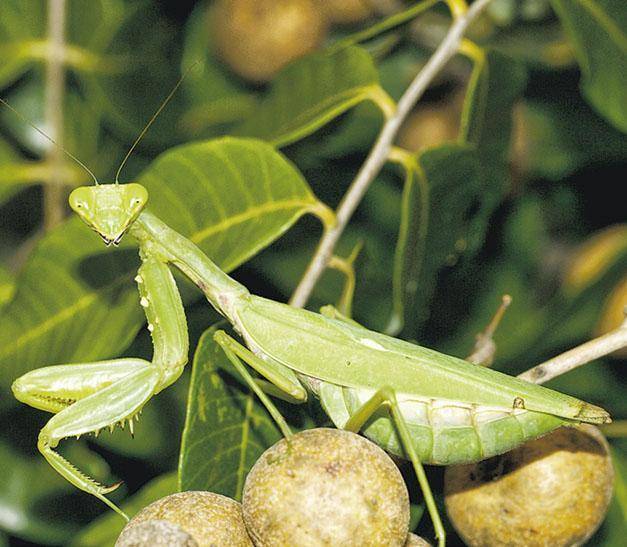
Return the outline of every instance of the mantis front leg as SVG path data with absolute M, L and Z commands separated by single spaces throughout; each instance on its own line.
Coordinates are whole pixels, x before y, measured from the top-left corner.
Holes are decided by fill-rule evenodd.
M 130 358 L 83 364 L 51 366 L 30 372 L 15 381 L 12 387 L 16 398 L 27 404 L 56 414 L 40 432 L 38 446 L 40 451 L 53 468 L 76 487 L 97 497 L 125 518 L 125 514 L 104 496 L 119 486 L 104 487 L 78 469 L 54 450 L 62 439 L 89 433 L 96 434 L 105 427 L 113 428 L 127 422 L 132 433 L 133 420 L 151 397 L 175 381 L 180 375 L 187 360 L 188 346 L 187 328 L 180 296 L 174 280 L 165 262 L 141 248 L 142 264 L 136 278 L 140 292 L 140 302 L 145 311 L 154 346 L 152 362 Z

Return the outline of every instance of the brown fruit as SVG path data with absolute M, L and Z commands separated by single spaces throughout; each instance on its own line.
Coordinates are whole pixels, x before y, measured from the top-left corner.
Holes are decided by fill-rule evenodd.
M 235 73 L 242 77 L 255 82 L 267 82 L 288 63 L 295 59 L 313 51 L 322 43 L 326 34 L 326 22 L 315 0 L 218 0 L 210 14 L 212 31 L 214 35 L 218 55 Z
M 325 16 L 329 22 L 337 24 L 346 24 L 357 23 L 366 20 L 374 14 L 369 0 L 318 0 L 319 4 L 323 11 Z
M 188 491 L 170 495 L 154 502 L 143 509 L 128 523 L 123 531 L 122 535 L 130 533 L 130 529 L 146 521 L 163 520 L 177 525 L 191 536 L 200 547 L 206 546 L 219 547 L 252 547 L 252 543 L 248 535 L 242 518 L 241 505 L 237 502 L 227 497 L 210 492 L 200 491 Z
M 417 534 L 409 533 L 404 547 L 432 547 L 431 543 L 421 537 L 416 535 Z
M 361 436 L 342 430 L 320 428 L 301 432 L 292 436 L 290 441 L 282 440 L 264 452 L 250 472 L 245 483 L 242 504 L 247 529 L 257 546 L 363 546 L 403 546 L 407 538 L 409 521 L 409 503 L 407 489 L 397 467 L 382 449 Z
M 460 535 L 470 547 L 499 545 L 532 547 L 537 546 L 569 546 L 582 544 L 591 536 L 604 519 L 612 494 L 614 473 L 606 440 L 596 427 L 585 425 L 575 428 L 561 428 L 541 438 L 527 443 L 509 453 L 474 464 L 448 467 L 445 472 L 445 502 L 450 520 Z
M 186 532 L 179 526 L 170 522 L 162 520 L 148 520 L 132 526 L 127 526 L 123 531 L 115 543 L 115 547 L 198 547 L 198 543 Z

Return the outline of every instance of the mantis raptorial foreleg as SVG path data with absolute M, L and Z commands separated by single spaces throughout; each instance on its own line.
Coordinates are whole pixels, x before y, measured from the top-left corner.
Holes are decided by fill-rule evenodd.
M 97 497 L 117 512 L 126 518 L 123 512 L 103 495 L 114 490 L 118 485 L 104 487 L 80 471 L 54 449 L 62 439 L 89 433 L 98 433 L 100 429 L 127 421 L 132 432 L 132 420 L 152 395 L 160 377 L 159 369 L 147 362 L 142 366 L 137 366 L 134 370 L 115 382 L 95 393 L 69 406 L 54 416 L 41 431 L 38 440 L 38 448 L 51 466 L 76 487 Z
M 142 263 L 136 278 L 140 294 L 140 303 L 146 315 L 154 346 L 154 354 L 151 362 L 140 359 L 127 358 L 93 363 L 51 366 L 29 372 L 14 382 L 13 389 L 16 398 L 30 405 L 56 414 L 39 433 L 38 448 L 53 468 L 76 487 L 97 497 L 126 518 L 123 512 L 104 496 L 118 486 L 104 487 L 83 473 L 54 450 L 62 439 L 89 433 L 97 434 L 102 429 L 127 424 L 133 433 L 133 420 L 152 396 L 174 382 L 180 375 L 187 360 L 188 346 L 186 322 L 180 296 L 173 277 L 165 261 L 150 250 L 150 245 L 145 244 L 139 247 Z
M 382 387 L 373 396 L 354 412 L 344 426 L 344 429 L 358 433 L 369 419 L 383 406 L 388 407 L 406 455 L 411 461 L 424 497 L 427 508 L 433 524 L 438 541 L 438 545 L 443 546 L 445 542 L 445 531 L 436 505 L 435 500 L 422 464 L 416 452 L 412 438 L 394 392 L 390 387 Z

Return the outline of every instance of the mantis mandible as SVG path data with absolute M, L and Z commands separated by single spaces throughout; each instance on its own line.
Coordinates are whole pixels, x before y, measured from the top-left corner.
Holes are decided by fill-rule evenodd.
M 116 183 L 77 187 L 68 198 L 72 210 L 109 245 L 117 245 L 126 233 L 138 243 L 141 265 L 135 278 L 155 349 L 152 360 L 125 358 L 97 362 L 50 366 L 26 373 L 12 384 L 15 397 L 26 404 L 55 414 L 39 433 L 38 448 L 52 467 L 76 487 L 95 496 L 126 518 L 125 514 L 105 496 L 118 486 L 104 487 L 72 465 L 55 450 L 61 440 L 128 423 L 132 433 L 134 420 L 148 401 L 179 378 L 188 359 L 188 337 L 184 308 L 170 268 L 175 266 L 203 292 L 211 305 L 233 326 L 241 341 L 220 330 L 214 338 L 247 385 L 256 393 L 286 437 L 291 435 L 288 425 L 268 395 L 277 395 L 295 403 L 304 403 L 310 395 L 316 397 L 336 427 L 362 433 L 389 452 L 408 458 L 415 469 L 440 545 L 444 545 L 444 530 L 421 463 L 444 465 L 475 462 L 506 451 L 563 425 L 610 422 L 607 411 L 572 397 L 442 353 L 366 329 L 327 307 L 319 314 L 256 296 L 221 270 L 194 243 L 172 229 L 147 209 L 148 191 L 138 183 Z M 253 378 L 245 364 L 263 378 Z

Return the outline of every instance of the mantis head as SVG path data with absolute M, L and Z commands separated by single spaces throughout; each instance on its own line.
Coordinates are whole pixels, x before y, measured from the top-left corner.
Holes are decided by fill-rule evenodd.
M 85 186 L 79 187 L 72 191 L 69 198 L 70 205 L 80 218 L 101 236 L 107 246 L 111 244 L 118 245 L 125 232 L 137 218 L 143 209 L 148 199 L 148 191 L 141 185 L 136 183 L 122 184 L 103 184 L 95 186 Z

